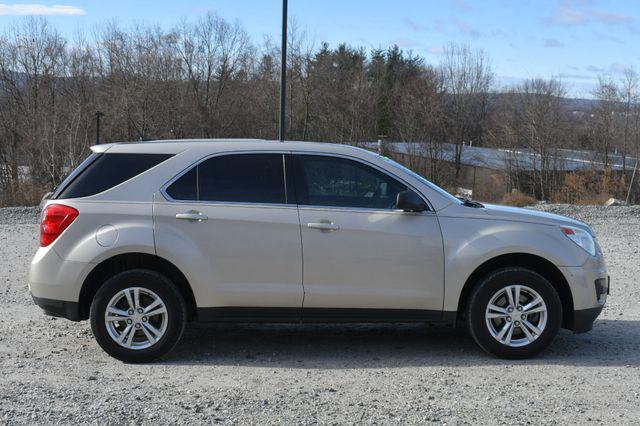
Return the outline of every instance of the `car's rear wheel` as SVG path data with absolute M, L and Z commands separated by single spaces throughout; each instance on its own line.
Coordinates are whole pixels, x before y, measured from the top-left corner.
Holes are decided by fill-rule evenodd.
M 181 338 L 186 322 L 186 308 L 182 295 L 172 282 L 162 275 L 153 271 L 140 269 L 121 272 L 109 279 L 100 287 L 93 300 L 90 311 L 90 320 L 93 333 L 100 346 L 110 355 L 125 362 L 147 362 L 164 355 L 174 348 Z
M 557 334 L 562 321 L 562 305 L 557 292 L 547 279 L 535 272 L 524 268 L 504 268 L 489 274 L 474 290 L 467 305 L 467 319 L 470 333 L 479 346 L 489 353 L 503 358 L 514 359 L 528 358 L 541 352 L 551 343 Z

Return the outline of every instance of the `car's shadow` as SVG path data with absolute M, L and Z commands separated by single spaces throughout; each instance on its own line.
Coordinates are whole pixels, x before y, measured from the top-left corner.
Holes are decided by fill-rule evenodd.
M 355 368 L 397 368 L 411 366 L 444 365 L 449 366 L 485 365 L 521 362 L 540 364 L 581 365 L 586 366 L 627 365 L 640 366 L 640 321 L 620 320 L 598 320 L 590 333 L 576 335 L 562 329 L 556 340 L 541 356 L 525 361 L 504 361 L 485 354 L 475 344 L 464 328 L 429 327 L 422 324 L 274 324 L 189 324 L 180 346 L 161 362 L 173 364 L 202 364 L 265 367 L 350 369 Z

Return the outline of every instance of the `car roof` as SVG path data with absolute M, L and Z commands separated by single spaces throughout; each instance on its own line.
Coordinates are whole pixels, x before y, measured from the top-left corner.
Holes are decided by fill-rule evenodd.
M 104 144 L 92 146 L 91 150 L 96 153 L 142 153 L 175 154 L 195 148 L 213 152 L 236 151 L 273 151 L 309 151 L 335 153 L 356 152 L 369 151 L 364 149 L 349 145 L 318 142 L 287 141 L 283 142 L 272 140 L 250 139 L 176 139 L 174 140 L 160 140 L 133 142 L 124 142 Z

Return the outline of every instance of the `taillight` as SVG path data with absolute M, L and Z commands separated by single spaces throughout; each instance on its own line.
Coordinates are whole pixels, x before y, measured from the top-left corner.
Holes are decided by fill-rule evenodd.
M 44 210 L 41 217 L 40 232 L 40 244 L 42 247 L 46 247 L 56 240 L 59 236 L 77 217 L 79 213 L 76 209 L 68 206 L 56 204 L 49 204 Z

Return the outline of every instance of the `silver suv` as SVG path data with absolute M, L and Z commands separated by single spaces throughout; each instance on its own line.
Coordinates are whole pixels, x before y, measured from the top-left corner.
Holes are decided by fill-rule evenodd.
M 188 140 L 101 145 L 91 148 L 93 152 L 55 191 L 45 203 L 41 220 L 41 246 L 32 261 L 29 280 L 32 297 L 45 312 L 75 321 L 90 319 L 93 334 L 106 353 L 126 362 L 144 362 L 166 354 L 178 343 L 187 321 L 248 322 L 417 322 L 465 324 L 478 345 L 488 353 L 507 358 L 525 358 L 538 353 L 551 343 L 561 326 L 577 332 L 589 331 L 603 307 L 610 287 L 604 261 L 592 230 L 585 224 L 562 216 L 460 200 L 388 158 L 351 146 L 314 143 L 243 140 L 209 141 Z

